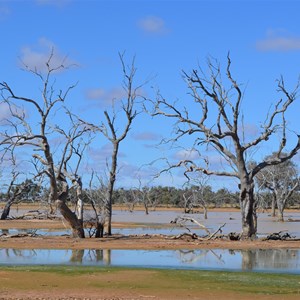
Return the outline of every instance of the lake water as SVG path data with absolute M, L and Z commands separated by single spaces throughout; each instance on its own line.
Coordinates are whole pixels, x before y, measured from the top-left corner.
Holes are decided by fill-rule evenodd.
M 232 232 L 241 232 L 241 215 L 239 210 L 232 212 L 208 211 L 208 219 L 204 219 L 202 214 L 185 214 L 181 212 L 169 211 L 151 211 L 147 216 L 144 211 L 137 211 L 131 212 L 123 210 L 113 210 L 112 222 L 130 222 L 142 225 L 135 228 L 122 229 L 113 227 L 113 233 L 130 234 L 179 234 L 187 231 L 186 228 L 175 226 L 170 227 L 170 222 L 179 216 L 192 217 L 208 228 L 212 232 L 213 232 L 225 223 L 226 225 L 222 228 L 222 232 L 225 234 Z M 264 236 L 275 232 L 286 231 L 292 235 L 300 238 L 300 212 L 287 212 L 284 214 L 286 222 L 278 222 L 267 213 L 258 213 L 258 236 Z M 205 231 L 200 229 L 197 225 L 187 222 L 186 225 L 194 232 L 199 235 L 205 235 Z M 49 235 L 58 234 L 68 234 L 71 232 L 67 230 L 61 230 L 59 231 L 43 231 Z M 25 212 L 20 210 L 18 211 L 14 210 L 10 213 L 14 217 Z M 85 218 L 88 219 L 93 216 L 89 211 L 85 211 Z
M 10 249 L 0 249 L 0 265 L 68 265 L 97 266 L 101 267 L 106 266 L 133 267 L 179 269 L 210 270 L 243 271 L 289 273 L 300 274 L 300 250 L 278 249 L 270 249 L 266 250 L 258 249 L 246 250 L 210 249 L 184 250 L 109 250 L 105 249 L 101 250 L 70 250 L 40 249 L 32 250 Z

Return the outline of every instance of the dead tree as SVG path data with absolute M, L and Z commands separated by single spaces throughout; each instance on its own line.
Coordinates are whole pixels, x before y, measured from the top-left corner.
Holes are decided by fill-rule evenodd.
M 152 206 L 151 195 L 151 189 L 147 186 L 142 186 L 142 183 L 141 178 L 138 178 L 139 183 L 138 187 L 134 188 L 130 190 L 131 200 L 132 205 L 139 204 L 143 205 L 143 206 L 145 210 L 145 214 L 148 215 L 149 213 L 149 206 Z
M 175 120 L 175 135 L 169 142 L 179 141 L 192 136 L 194 141 L 193 147 L 198 151 L 200 146 L 205 146 L 216 151 L 227 164 L 228 168 L 215 169 L 210 166 L 209 159 L 202 156 L 204 164 L 200 164 L 196 160 L 185 159 L 175 163 L 170 163 L 163 171 L 169 171 L 174 168 L 184 167 L 186 177 L 191 172 L 202 172 L 207 175 L 226 176 L 238 179 L 240 192 L 239 197 L 242 219 L 242 238 L 248 238 L 256 234 L 256 213 L 254 191 L 254 179 L 258 172 L 271 165 L 278 165 L 292 158 L 300 148 L 300 135 L 295 144 L 287 152 L 287 126 L 285 118 L 286 111 L 296 99 L 299 86 L 299 81 L 293 91 L 289 92 L 286 87 L 283 78 L 278 79 L 277 88 L 283 98 L 279 100 L 268 114 L 266 120 L 262 126 L 260 134 L 250 142 L 245 139 L 242 113 L 241 108 L 243 93 L 240 86 L 231 74 L 231 60 L 229 54 L 227 58 L 226 79 L 227 88 L 221 75 L 221 69 L 219 64 L 208 60 L 209 73 L 207 77 L 202 70 L 193 69 L 189 74 L 185 72 L 183 74 L 188 87 L 192 102 L 194 106 L 192 111 L 184 106 L 180 107 L 180 101 L 173 103 L 167 100 L 159 93 L 156 100 L 152 101 L 153 107 L 152 115 L 170 118 Z M 278 144 L 275 156 L 260 162 L 254 168 L 249 168 L 247 164 L 247 154 L 255 148 L 275 135 L 282 135 Z M 284 150 L 287 156 L 280 156 Z
M 104 236 L 104 231 L 105 217 L 104 219 L 105 211 L 105 207 L 107 191 L 107 185 L 102 177 L 101 177 L 93 171 L 91 175 L 88 188 L 85 192 L 88 201 L 91 205 L 94 213 L 94 218 L 88 221 L 91 230 L 94 230 L 94 232 L 95 238 L 100 238 Z
M 3 220 L 7 219 L 9 217 L 11 206 L 25 199 L 28 200 L 29 194 L 39 185 L 33 182 L 35 179 L 33 175 L 29 180 L 29 174 L 25 174 L 22 168 L 22 165 L 26 164 L 26 161 L 18 161 L 14 152 L 14 148 L 11 149 L 4 145 L 0 145 L 0 153 L 1 155 L 0 162 L 2 166 L 4 165 L 6 169 L 5 175 L 0 176 L 2 183 L 1 185 L 4 192 L 3 195 L 6 200 L 0 219 Z
M 10 182 L 8 184 L 7 189 L 4 195 L 6 199 L 6 203 L 4 207 L 1 215 L 0 220 L 6 220 L 8 217 L 10 212 L 11 206 L 19 200 L 20 200 L 20 196 L 29 188 L 23 184 L 18 184 L 16 181 L 20 174 L 18 171 L 13 170 Z
M 104 111 L 104 116 L 105 120 L 99 126 L 94 124 L 83 122 L 89 125 L 94 131 L 99 132 L 111 143 L 112 147 L 111 157 L 109 171 L 109 176 L 105 208 L 105 230 L 108 235 L 112 235 L 112 207 L 114 188 L 116 180 L 118 162 L 119 150 L 121 142 L 125 139 L 131 127 L 134 120 L 139 113 L 136 109 L 137 103 L 139 97 L 138 93 L 142 85 L 134 87 L 134 79 L 136 72 L 135 64 L 133 59 L 131 66 L 126 66 L 124 60 L 123 54 L 119 54 L 123 71 L 123 87 L 126 94 L 123 100 L 119 101 L 122 110 L 118 113 L 116 110 L 116 102 L 113 98 L 111 112 L 107 110 Z
M 190 188 L 186 191 L 189 192 L 188 197 L 187 196 L 184 192 L 183 197 L 185 202 L 185 206 L 188 205 L 188 207 L 185 212 L 193 212 L 194 208 L 202 207 L 203 211 L 204 219 L 208 219 L 208 201 L 213 199 L 212 198 L 214 197 L 211 188 L 208 184 L 209 177 L 203 174 L 198 174 L 200 175 L 189 179 L 187 183 L 189 187 Z
M 9 148 L 15 148 L 26 147 L 27 152 L 31 151 L 31 156 L 35 160 L 36 164 L 40 164 L 40 173 L 35 176 L 46 176 L 49 181 L 50 192 L 48 201 L 52 210 L 54 202 L 63 216 L 70 225 L 73 231 L 73 236 L 78 237 L 84 237 L 83 230 L 78 224 L 81 223 L 75 213 L 68 207 L 67 202 L 69 191 L 67 180 L 72 172 L 69 164 L 71 157 L 76 159 L 74 150 L 78 145 L 82 144 L 82 140 L 88 132 L 90 134 L 90 129 L 76 120 L 65 107 L 65 102 L 70 92 L 76 85 L 69 86 L 65 91 L 60 90 L 56 91 L 53 76 L 56 72 L 65 70 L 64 62 L 58 66 L 53 66 L 53 51 L 52 51 L 46 64 L 46 71 L 44 72 L 29 68 L 25 66 L 26 70 L 38 78 L 42 85 L 40 97 L 28 97 L 17 95 L 14 90 L 8 83 L 4 82 L 0 83 L 0 89 L 3 101 L 8 105 L 11 114 L 10 118 L 6 120 L 6 127 L 0 135 L 1 138 L 0 143 Z M 34 111 L 36 118 L 32 119 L 25 113 L 28 108 Z M 76 173 L 73 173 L 75 182 L 79 178 Z M 77 155 L 78 163 L 81 161 L 81 157 Z
M 294 192 L 299 186 L 299 181 L 297 169 L 296 165 L 290 160 L 278 165 L 274 165 L 267 167 L 260 171 L 256 177 L 256 182 L 261 185 L 263 189 L 270 191 L 272 196 L 272 216 L 275 217 L 275 208 L 277 204 L 278 211 L 277 215 L 279 221 L 284 221 L 283 213 L 288 201 L 291 197 Z M 283 152 L 281 156 L 286 156 Z

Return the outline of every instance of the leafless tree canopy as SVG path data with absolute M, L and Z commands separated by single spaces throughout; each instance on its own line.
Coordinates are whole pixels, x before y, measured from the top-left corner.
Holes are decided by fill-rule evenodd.
M 299 186 L 299 181 L 297 168 L 295 164 L 292 160 L 289 160 L 279 165 L 274 165 L 266 167 L 257 174 L 256 179 L 257 184 L 261 187 L 262 190 L 267 190 L 271 192 L 272 198 L 272 216 L 275 216 L 275 208 L 277 205 L 278 211 L 278 221 L 284 221 L 283 213 L 288 201 L 294 192 Z M 286 155 L 282 152 L 282 156 Z
M 62 62 L 61 66 L 53 67 L 52 65 L 53 51 L 46 63 L 46 72 L 41 72 L 27 68 L 27 71 L 31 73 L 38 79 L 41 86 L 41 95 L 31 98 L 16 94 L 13 87 L 6 82 L 0 82 L 0 89 L 3 101 L 8 106 L 11 116 L 6 120 L 4 130 L 1 131 L 0 138 L 0 143 L 3 148 L 4 153 L 9 150 L 22 147 L 27 150 L 27 153 L 31 153 L 31 161 L 35 165 L 36 177 L 41 176 L 46 176 L 50 183 L 49 205 L 56 201 L 58 207 L 63 215 L 71 225 L 77 223 L 76 228 L 81 232 L 74 234 L 83 236 L 83 230 L 79 228 L 80 218 L 79 214 L 75 217 L 65 204 L 68 194 L 69 188 L 68 179 L 71 184 L 76 186 L 78 196 L 80 194 L 81 184 L 81 178 L 78 173 L 79 167 L 85 147 L 90 141 L 89 135 L 91 131 L 89 127 L 80 123 L 77 119 L 66 107 L 65 103 L 68 96 L 75 85 L 68 86 L 65 91 L 61 90 L 56 90 L 55 85 L 56 81 L 52 77 L 55 72 L 66 69 Z M 34 112 L 36 118 L 32 118 L 28 117 L 27 108 Z M 70 163 L 72 159 L 73 169 Z M 74 168 L 74 159 L 76 162 Z
M 289 93 L 282 77 L 277 82 L 277 89 L 282 98 L 274 106 L 273 111 L 269 112 L 258 136 L 251 141 L 244 140 L 243 123 L 243 116 L 241 112 L 243 93 L 240 86 L 234 78 L 231 72 L 231 60 L 228 54 L 225 81 L 221 74 L 221 68 L 218 62 L 208 60 L 208 75 L 201 69 L 194 69 L 189 73 L 183 72 L 191 100 L 197 108 L 194 112 L 182 106 L 180 101 L 173 103 L 166 99 L 159 93 L 156 100 L 151 101 L 153 105 L 152 115 L 165 117 L 174 119 L 175 133 L 170 142 L 179 141 L 189 136 L 194 136 L 194 149 L 202 154 L 200 147 L 204 145 L 214 148 L 230 167 L 222 169 L 212 169 L 208 158 L 201 155 L 205 163 L 201 165 L 192 159 L 184 159 L 174 164 L 170 164 L 164 171 L 179 167 L 184 167 L 186 176 L 191 172 L 200 171 L 208 175 L 228 176 L 237 178 L 240 183 L 240 202 L 243 219 L 243 236 L 248 237 L 256 233 L 256 222 L 253 189 L 253 180 L 255 175 L 267 166 L 279 164 L 292 158 L 300 148 L 300 137 L 298 136 L 295 144 L 288 151 L 287 130 L 285 115 L 289 107 L 296 99 L 299 86 L 299 81 L 294 90 Z M 275 133 L 281 135 L 281 140 L 277 147 L 276 154 L 265 161 L 260 162 L 252 168 L 248 168 L 246 158 L 249 151 L 263 142 L 268 141 Z M 280 155 L 284 151 L 286 156 Z
M 96 132 L 100 132 L 112 145 L 111 164 L 109 168 L 109 172 L 105 208 L 106 206 L 105 220 L 106 234 L 111 235 L 112 202 L 114 188 L 116 180 L 118 161 L 120 143 L 125 139 L 131 127 L 134 120 L 137 116 L 139 112 L 137 110 L 137 102 L 140 97 L 139 92 L 143 84 L 135 86 L 134 81 L 136 73 L 135 60 L 133 59 L 130 66 L 125 65 L 124 54 L 119 54 L 120 60 L 122 65 L 123 77 L 123 88 L 125 92 L 125 96 L 120 103 L 121 109 L 119 112 L 115 106 L 115 102 L 113 101 L 109 111 L 105 109 L 104 114 L 105 120 L 99 125 L 88 123 L 82 120 L 82 123 L 87 125 Z M 124 117 L 125 121 L 118 125 L 118 121 Z

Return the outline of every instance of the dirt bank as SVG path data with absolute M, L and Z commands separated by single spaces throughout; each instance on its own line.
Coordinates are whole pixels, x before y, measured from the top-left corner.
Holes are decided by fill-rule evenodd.
M 185 237 L 177 239 L 173 236 L 151 235 L 132 235 L 128 236 L 116 235 L 99 239 L 92 238 L 78 239 L 71 238 L 67 236 L 42 236 L 30 237 L 26 236 L 2 235 L 0 238 L 0 248 L 38 249 L 146 249 L 199 249 L 203 248 L 220 249 L 248 249 L 252 248 L 271 249 L 286 248 L 293 249 L 300 248 L 300 241 L 264 241 L 260 239 L 252 241 L 231 241 L 222 239 L 210 240 L 193 239 L 190 237 Z M 7 221 L 0 221 L 0 228 L 5 229 L 15 228 L 16 229 L 39 229 L 37 228 L 59 229 L 65 227 L 61 221 L 41 220 L 11 220 Z M 113 224 L 119 227 L 134 227 L 136 224 L 123 223 Z

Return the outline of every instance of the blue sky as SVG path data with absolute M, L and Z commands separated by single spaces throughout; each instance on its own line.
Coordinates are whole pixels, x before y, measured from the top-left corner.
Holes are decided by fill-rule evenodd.
M 186 85 L 182 79 L 182 70 L 189 71 L 199 65 L 205 70 L 207 56 L 216 57 L 225 68 L 227 54 L 230 50 L 233 76 L 243 85 L 245 93 L 243 108 L 249 135 L 257 133 L 259 124 L 264 121 L 269 107 L 279 99 L 276 89 L 276 79 L 283 75 L 288 87 L 293 88 L 296 84 L 300 71 L 300 24 L 299 17 L 300 1 L 257 1 L 253 0 L 227 1 L 171 1 L 125 1 L 35 0 L 13 1 L 0 0 L 0 25 L 1 31 L 0 64 L 0 81 L 6 81 L 18 91 L 26 95 L 35 95 L 37 89 L 30 75 L 20 70 L 20 60 L 31 66 L 40 66 L 49 55 L 50 49 L 55 48 L 55 59 L 60 60 L 67 54 L 69 63 L 73 63 L 77 66 L 56 78 L 59 85 L 66 86 L 78 82 L 69 99 L 68 105 L 87 120 L 100 123 L 103 118 L 103 110 L 113 97 L 120 95 L 122 75 L 118 52 L 125 52 L 126 61 L 130 63 L 134 55 L 137 69 L 136 82 L 141 83 L 150 79 L 150 83 L 144 87 L 147 96 L 154 98 L 156 88 L 168 99 L 178 99 L 188 106 L 189 102 Z M 159 148 L 155 147 L 162 137 L 170 136 L 172 130 L 171 123 L 167 120 L 160 118 L 154 120 L 145 114 L 141 114 L 133 125 L 128 137 L 121 146 L 119 186 L 137 186 L 136 176 L 142 176 L 143 183 L 147 184 L 153 174 L 163 166 L 158 163 L 146 166 L 151 162 L 163 156 L 175 161 L 183 155 L 185 144 L 171 151 L 166 146 Z M 106 140 L 98 138 L 90 149 L 85 169 L 92 165 L 102 168 L 109 153 L 109 147 Z M 177 169 L 171 178 L 166 174 L 155 180 L 155 184 L 180 186 L 185 181 L 181 171 Z M 288 115 L 289 126 L 296 131 L 299 103 L 295 103 Z M 217 187 L 231 187 L 231 183 L 223 179 L 212 179 L 211 184 Z M 272 150 L 272 143 L 263 149 L 258 149 L 256 155 L 259 160 Z M 1 105 L 0 117 L 5 116 L 5 107 Z M 219 160 L 212 155 L 211 160 Z

